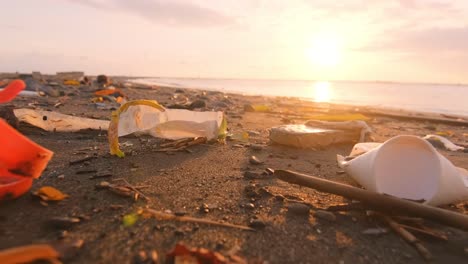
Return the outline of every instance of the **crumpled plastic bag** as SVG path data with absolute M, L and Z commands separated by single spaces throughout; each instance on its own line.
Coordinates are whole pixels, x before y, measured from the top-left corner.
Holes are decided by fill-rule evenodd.
M 146 134 L 156 137 L 175 140 L 177 139 L 195 137 L 205 137 L 209 140 L 226 136 L 226 121 L 222 112 L 200 112 L 178 109 L 166 109 L 154 100 L 135 100 L 123 104 L 118 110 L 113 112 L 111 121 L 108 132 L 108 137 L 110 148 L 110 153 L 124 158 L 124 154 L 119 148 L 118 137 L 128 135 L 133 133 Z

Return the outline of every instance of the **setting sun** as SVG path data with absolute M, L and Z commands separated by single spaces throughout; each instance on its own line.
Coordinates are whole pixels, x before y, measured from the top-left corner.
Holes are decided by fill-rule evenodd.
M 322 82 L 318 82 L 314 83 L 313 90 L 313 95 L 314 101 L 319 102 L 329 102 L 331 98 L 331 94 L 330 83 L 321 81 Z
M 341 58 L 341 45 L 340 41 L 338 37 L 332 34 L 328 33 L 329 34 L 319 34 L 312 39 L 311 44 L 307 51 L 307 54 L 311 60 L 316 66 L 329 67 L 337 66 L 340 62 Z

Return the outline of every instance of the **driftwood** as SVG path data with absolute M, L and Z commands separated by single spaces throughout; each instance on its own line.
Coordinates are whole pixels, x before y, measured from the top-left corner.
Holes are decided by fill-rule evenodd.
M 419 217 L 464 230 L 468 231 L 468 216 L 458 213 L 422 204 L 417 203 L 391 196 L 380 194 L 350 186 L 307 175 L 285 170 L 275 170 L 274 175 L 281 180 L 292 183 L 316 189 L 316 190 L 334 194 L 360 201 L 371 209 L 389 214 L 403 214 L 409 216 Z

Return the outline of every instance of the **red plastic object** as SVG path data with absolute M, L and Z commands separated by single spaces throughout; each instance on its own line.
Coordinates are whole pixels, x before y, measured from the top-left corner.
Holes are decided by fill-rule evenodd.
M 14 99 L 26 86 L 23 80 L 14 80 L 9 83 L 4 89 L 5 90 L 0 91 L 0 103 L 3 103 L 8 102 Z
M 46 167 L 52 157 L 53 152 L 40 146 L 24 136 L 6 123 L 3 119 L 0 119 L 0 200 L 5 199 L 11 199 L 19 197 L 30 189 L 34 178 L 38 178 Z M 4 90 L 0 92 L 0 102 L 10 102 L 20 92 L 25 88 L 25 83 L 21 80 L 14 80 Z
M 2 146 L 0 150 L 0 200 L 4 198 L 15 198 L 28 191 L 31 186 L 33 178 L 38 178 L 46 167 L 52 157 L 53 152 L 40 146 L 21 134 L 13 128 L 7 124 L 4 120 L 0 119 L 0 146 Z

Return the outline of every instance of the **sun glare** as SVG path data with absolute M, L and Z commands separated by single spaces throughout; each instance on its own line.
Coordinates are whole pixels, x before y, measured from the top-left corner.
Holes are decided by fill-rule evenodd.
M 328 82 L 316 82 L 313 87 L 314 89 L 313 95 L 314 101 L 319 102 L 329 102 L 331 98 L 331 94 L 330 83 Z
M 340 41 L 338 37 L 332 34 L 319 34 L 313 38 L 311 42 L 311 46 L 308 48 L 307 53 L 312 62 L 317 66 L 324 67 L 332 67 L 336 66 L 340 63 L 341 57 L 341 45 Z

